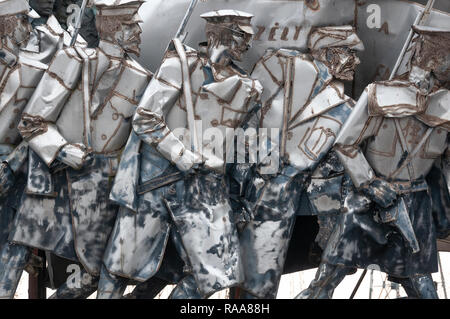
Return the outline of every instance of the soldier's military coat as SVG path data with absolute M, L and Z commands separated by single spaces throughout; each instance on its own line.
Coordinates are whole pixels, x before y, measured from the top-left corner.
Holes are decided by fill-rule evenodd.
M 424 92 L 409 81 L 393 81 L 370 84 L 367 89 L 369 103 L 358 103 L 337 141 L 336 151 L 351 178 L 355 188 L 359 189 L 379 178 L 389 182 L 398 197 L 394 205 L 388 208 L 374 207 L 352 210 L 342 215 L 324 256 L 324 260 L 329 263 L 365 268 L 371 264 L 378 265 L 385 272 L 393 276 L 403 278 L 432 273 L 437 271 L 436 229 L 433 221 L 430 190 L 425 179 L 437 160 L 442 160 L 443 191 L 448 193 L 450 185 L 449 181 L 449 113 L 448 108 L 450 94 L 448 90 L 436 88 L 429 92 Z M 401 209 L 401 204 L 405 207 L 419 245 L 419 251 L 414 253 L 410 245 L 391 222 L 398 218 L 396 211 Z
M 2 82 L 0 85 L 1 90 L 0 123 L 2 123 L 1 131 L 0 135 L 3 136 L 2 157 L 9 156 L 9 164 L 18 173 L 21 168 L 21 175 L 26 174 L 26 165 L 21 165 L 26 161 L 28 152 L 28 146 L 26 142 L 21 143 L 18 147 L 22 139 L 17 128 L 23 110 L 51 60 L 57 51 L 65 47 L 69 46 L 71 38 L 68 32 L 64 31 L 54 16 L 50 16 L 45 23 L 33 24 L 33 28 L 28 41 L 25 47 L 21 49 L 18 57 L 8 51 L 4 51 L 5 55 L 1 60 L 2 66 L 0 71 Z M 16 195 L 8 194 L 8 200 L 13 207 L 17 208 L 25 185 L 25 180 L 22 176 L 21 181 L 13 191 Z M 13 218 L 11 214 L 4 213 L 2 217 L 5 223 Z M 0 227 L 3 234 L 4 240 L 6 240 L 9 227 Z M 77 37 L 77 45 L 83 46 L 87 45 L 81 37 Z M 15 146 L 18 146 L 14 151 L 8 149 Z M 35 21 L 40 20 L 41 18 L 32 20 Z M 13 199 L 15 202 L 14 206 L 12 203 Z
M 30 160 L 27 185 L 10 239 L 14 242 L 49 251 L 68 259 L 79 260 L 89 273 L 99 275 L 104 250 L 117 213 L 117 207 L 108 201 L 109 191 L 118 165 L 120 153 L 129 136 L 131 128 L 131 120 L 144 89 L 152 75 L 136 62 L 127 56 L 120 47 L 112 43 L 102 41 L 97 49 L 89 49 L 78 47 L 68 48 L 58 51 L 36 90 L 23 114 L 19 128 L 23 136 L 38 157 Z M 91 150 L 92 154 L 79 171 L 69 167 L 58 161 L 59 151 L 67 144 L 83 145 Z
M 7 192 L 0 195 L 0 248 L 7 242 L 7 240 L 14 214 L 20 203 L 20 198 L 25 185 L 26 159 L 28 151 L 27 143 L 23 142 L 17 127 L 19 123 L 23 109 L 45 71 L 47 67 L 46 65 L 37 61 L 22 57 L 21 52 L 17 56 L 13 52 L 2 49 L 0 53 L 0 152 L 1 161 L 6 162 L 13 173 L 10 177 L 5 176 L 7 172 L 1 172 L 3 178 L 12 178 L 12 186 Z
M 214 155 L 203 153 L 207 159 L 202 168 L 186 179 L 176 165 L 179 159 L 175 156 L 183 153 L 183 149 L 190 148 L 183 145 L 179 138 L 184 136 L 184 142 L 189 143 L 190 139 L 186 132 L 187 122 L 186 105 L 182 94 L 183 82 L 180 59 L 173 45 L 166 55 L 158 73 L 148 86 L 134 119 L 134 135 L 129 139 L 110 198 L 123 206 L 105 256 L 105 264 L 111 273 L 143 281 L 154 275 L 161 265 L 171 228 L 177 231 L 172 233 L 181 239 L 177 246 L 195 280 L 201 295 L 208 296 L 214 292 L 237 284 L 242 281 L 238 240 L 232 211 L 226 193 L 226 186 L 222 176 L 225 165 L 223 151 Z M 190 48 L 185 46 L 193 97 L 196 120 L 201 121 L 197 131 L 200 136 L 209 129 L 215 128 L 217 148 L 223 147 L 228 128 L 236 128 L 249 110 L 253 108 L 261 92 L 260 84 L 247 76 L 233 64 L 221 69 L 209 63 L 207 57 Z M 204 151 L 214 143 L 211 136 L 205 134 L 202 143 Z M 174 158 L 169 155 L 176 149 Z
M 341 206 L 341 187 L 343 176 L 343 169 L 334 153 L 330 150 L 338 134 L 351 111 L 354 103 L 344 92 L 343 84 L 335 80 L 324 64 L 296 51 L 282 49 L 275 51 L 268 51 L 256 65 L 251 77 L 260 80 L 264 88 L 262 108 L 250 122 L 250 126 L 262 128 L 280 128 L 280 136 L 271 136 L 270 143 L 273 152 L 280 150 L 285 143 L 285 153 L 280 155 L 282 160 L 278 172 L 271 174 L 264 174 L 265 161 L 257 167 L 256 173 L 250 180 L 243 178 L 239 169 L 233 172 L 235 180 L 241 183 L 242 194 L 254 218 L 247 224 L 241 234 L 240 240 L 244 258 L 245 281 L 242 287 L 252 294 L 262 298 L 275 298 L 284 265 L 296 215 L 319 215 L 319 219 L 327 220 L 323 215 L 339 213 Z M 323 225 L 319 240 L 323 243 L 327 240 L 330 225 Z

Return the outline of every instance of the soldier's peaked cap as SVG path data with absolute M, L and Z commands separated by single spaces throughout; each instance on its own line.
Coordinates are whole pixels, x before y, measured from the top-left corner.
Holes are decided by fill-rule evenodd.
M 28 14 L 29 16 L 30 9 L 28 1 L 24 0 L 0 0 L 0 16 L 7 15 L 20 14 L 18 13 Z M 30 17 L 34 17 L 36 16 L 32 16 Z
M 241 11 L 235 10 L 215 10 L 202 14 L 200 17 L 204 19 L 209 23 L 218 24 L 225 23 L 234 22 L 238 25 L 240 29 L 246 33 L 254 35 L 253 27 L 252 29 L 251 24 L 251 19 L 253 18 L 253 14 Z
M 441 28 L 425 26 L 413 26 L 413 28 L 414 32 L 420 35 L 436 36 L 441 35 L 446 36 L 446 37 L 450 35 L 450 28 Z
M 343 47 L 347 47 L 356 51 L 364 51 L 364 46 L 361 40 L 356 33 L 355 29 L 349 25 L 344 26 L 340 26 L 318 27 L 312 29 L 308 41 L 308 45 L 309 49 L 313 50 L 317 50 L 322 48 Z
M 141 22 L 141 20 L 137 18 L 137 13 L 140 7 L 145 1 L 143 0 L 93 0 L 93 3 L 98 11 L 98 15 L 109 16 L 134 15 L 136 15 L 132 22 Z

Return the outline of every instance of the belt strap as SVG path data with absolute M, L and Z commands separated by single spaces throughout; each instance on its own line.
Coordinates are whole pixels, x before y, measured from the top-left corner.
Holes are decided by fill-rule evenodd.
M 184 176 L 182 172 L 177 172 L 175 173 L 169 174 L 154 178 L 142 184 L 137 186 L 137 194 L 141 195 L 145 193 L 150 192 L 156 189 L 172 184 L 181 180 L 185 177 Z

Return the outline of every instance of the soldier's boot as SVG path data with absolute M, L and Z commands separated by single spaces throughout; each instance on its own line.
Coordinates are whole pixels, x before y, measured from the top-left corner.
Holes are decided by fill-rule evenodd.
M 128 283 L 129 279 L 117 276 L 110 274 L 104 265 L 102 265 L 99 284 L 98 285 L 97 299 L 121 299 L 123 296 Z
M 410 299 L 438 299 L 436 288 L 432 279 L 432 275 L 428 274 L 429 275 L 417 276 L 409 278 L 401 278 L 390 276 L 387 278 L 391 281 L 401 284 Z
M 335 289 L 342 281 L 346 276 L 354 271 L 353 268 L 348 268 L 350 267 L 332 265 L 327 263 L 322 263 L 317 271 L 315 279 L 311 282 L 309 287 L 296 296 L 295 299 L 331 299 L 333 295 Z
M 31 252 L 29 248 L 25 246 L 13 244 L 5 244 L 2 249 L 0 253 L 0 299 L 13 299 L 23 271 L 27 264 L 31 254 Z
M 85 299 L 94 293 L 97 289 L 98 281 L 98 277 L 94 277 L 89 274 L 86 270 L 82 269 L 79 273 L 75 273 L 73 276 L 69 276 L 67 280 L 63 285 L 58 288 L 54 294 L 49 297 L 49 299 Z
M 431 274 L 426 274 L 428 275 L 417 276 L 410 278 L 410 280 L 414 289 L 416 293 L 417 298 L 424 299 L 439 299 L 437 292 L 436 287 L 433 281 Z
M 192 275 L 188 275 L 180 281 L 170 294 L 169 299 L 202 299 L 202 297 L 198 291 L 197 286 L 197 285 L 193 276 Z

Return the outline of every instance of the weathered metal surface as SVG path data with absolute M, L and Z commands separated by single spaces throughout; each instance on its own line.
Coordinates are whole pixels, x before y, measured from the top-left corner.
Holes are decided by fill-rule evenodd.
M 68 49 L 59 50 L 35 91 L 19 126 L 22 136 L 30 142 L 31 147 L 44 163 L 38 163 L 36 156 L 30 157 L 29 192 L 23 196 L 22 204 L 16 217 L 13 232 L 9 235 L 12 242 L 45 250 L 68 259 L 81 262 L 86 271 L 99 276 L 104 250 L 115 222 L 118 206 L 108 201 L 109 194 L 119 161 L 119 156 L 131 130 L 131 119 L 139 99 L 151 76 L 148 71 L 126 55 L 127 50 L 137 53 L 134 46 L 139 43 L 137 23 L 129 23 L 127 14 L 123 26 L 130 40 L 121 47 L 112 43 L 112 38 L 123 35 L 106 33 L 98 49 L 88 49 L 78 46 Z M 134 20 L 137 16 L 138 4 L 126 7 Z M 114 16 L 115 3 L 112 9 L 105 9 L 105 16 Z M 65 295 L 65 291 L 60 291 L 61 296 Z M 102 4 L 98 3 L 101 10 Z
M 343 266 L 327 264 L 328 263 L 321 263 L 312 282 L 310 283 L 309 287 L 296 296 L 295 299 L 331 299 L 333 295 L 335 289 L 339 284 L 352 270 Z M 330 277 L 333 280 L 329 280 Z
M 8 238 L 14 226 L 13 221 L 20 204 L 20 200 L 25 187 L 26 177 L 26 160 L 28 153 L 28 144 L 21 139 L 17 126 L 19 122 L 22 111 L 47 67 L 38 57 L 34 56 L 29 57 L 24 48 L 31 40 L 30 33 L 32 29 L 26 16 L 29 8 L 27 2 L 21 1 L 3 1 L 0 6 L 0 18 L 2 49 L 0 49 L 0 138 L 1 179 L 0 196 L 0 298 L 13 298 L 15 290 L 23 270 L 27 262 L 29 253 L 28 248 L 10 244 Z M 50 43 L 45 49 L 54 53 L 57 48 Z
M 13 299 L 15 292 L 23 271 L 27 263 L 29 254 L 31 253 L 28 248 L 20 245 L 5 245 L 2 249 L 0 255 L 0 299 Z
M 435 288 L 431 294 L 425 280 L 417 277 L 428 274 L 438 271 L 435 222 L 443 226 L 442 218 L 445 214 L 433 217 L 429 188 L 424 179 L 429 173 L 437 159 L 442 159 L 446 164 L 448 144 L 448 113 L 440 106 L 447 103 L 449 91 L 441 86 L 443 82 L 437 82 L 437 78 L 448 77 L 448 61 L 442 59 L 440 50 L 429 51 L 434 44 L 429 38 L 449 41 L 449 31 L 420 27 L 413 27 L 418 37 L 414 48 L 411 63 L 412 67 L 407 80 L 396 80 L 371 84 L 367 89 L 369 98 L 368 102 L 359 102 L 336 140 L 336 151 L 352 180 L 356 188 L 373 201 L 372 207 L 365 211 L 348 212 L 340 216 L 340 221 L 324 254 L 324 261 L 332 264 L 363 268 L 376 264 L 381 270 L 395 277 L 410 278 L 421 292 L 423 298 L 436 297 Z M 410 229 L 417 239 L 419 248 L 415 250 Z M 402 219 L 399 214 L 403 203 L 407 219 Z M 428 52 L 425 69 L 423 64 L 425 52 Z M 438 211 L 442 209 L 438 204 L 433 208 Z M 442 173 L 449 169 L 444 165 Z M 364 152 L 360 146 L 365 143 Z M 447 43 L 442 43 L 442 48 L 446 47 Z
M 105 297 L 110 293 L 117 297 L 127 280 L 114 278 L 112 274 L 143 281 L 159 272 L 171 233 L 190 274 L 177 288 L 187 296 L 206 296 L 242 281 L 239 249 L 257 252 L 243 267 L 248 270 L 246 289 L 256 295 L 273 297 L 283 266 L 296 215 L 317 214 L 321 227 L 317 240 L 323 248 L 331 235 L 341 256 L 350 265 L 362 266 L 371 258 L 386 262 L 385 269 L 397 276 L 434 269 L 433 222 L 442 238 L 448 233 L 448 208 L 445 201 L 449 191 L 448 142 L 449 118 L 444 106 L 448 104 L 448 90 L 443 88 L 430 90 L 427 70 L 442 62 L 428 57 L 439 50 L 448 50 L 445 38 L 439 39 L 444 45 L 421 52 L 425 57 L 422 62 L 417 60 L 407 80 L 374 83 L 368 87 L 369 105 L 358 105 L 344 131 L 356 128 L 362 135 L 342 134 L 337 150 L 357 188 L 352 185 L 330 148 L 347 117 L 352 104 L 342 84 L 332 81 L 333 77 L 351 80 L 358 58 L 342 48 L 341 40 L 327 38 L 329 30 L 310 34 L 315 25 L 354 23 L 363 39 L 370 38 L 362 70 L 357 75 L 353 93 L 359 91 L 374 78 L 383 78 L 396 50 L 386 52 L 385 43 L 399 44 L 398 38 L 408 27 L 419 7 L 407 1 L 379 1 L 382 19 L 388 18 L 382 26 L 375 26 L 371 4 L 354 1 L 291 1 L 282 5 L 277 1 L 232 1 L 226 4 L 256 13 L 256 28 L 252 30 L 249 22 L 234 27 L 242 34 L 254 34 L 254 44 L 244 65 L 252 65 L 267 48 L 289 47 L 302 51 L 313 49 L 312 58 L 292 49 L 273 50 L 257 63 L 254 73 L 264 84 L 263 100 L 269 101 L 252 120 L 262 127 L 281 128 L 282 169 L 276 177 L 264 178 L 261 172 L 245 187 L 253 168 L 246 166 L 236 176 L 240 196 L 247 192 L 245 202 L 233 212 L 222 176 L 225 166 L 224 154 L 207 152 L 216 146 L 212 139 L 202 140 L 201 151 L 190 149 L 190 135 L 176 129 L 188 127 L 201 135 L 213 128 L 228 141 L 227 128 L 236 128 L 261 94 L 260 84 L 250 79 L 234 64 L 218 67 L 221 51 L 211 52 L 211 44 L 200 53 L 185 46 L 187 64 L 178 48 L 170 47 L 157 77 L 149 86 L 133 123 L 135 131 L 129 139 L 132 117 L 150 74 L 133 61 L 123 59 L 123 50 L 104 40 L 96 51 L 79 48 L 61 51 L 48 71 L 22 119 L 20 131 L 44 162 L 36 161 L 37 155 L 31 152 L 27 188 L 20 214 L 24 224 L 15 230 L 34 246 L 48 249 L 74 260 L 80 259 L 89 272 L 98 274 L 104 248 L 114 224 L 118 204 L 122 206 L 104 260 L 112 286 L 104 285 Z M 36 28 L 26 49 L 29 57 L 49 63 L 53 48 L 63 47 L 67 36 L 51 16 L 46 23 Z M 2 171 L 5 186 L 12 186 L 12 172 L 23 171 L 28 144 L 23 142 L 13 153 L 8 147 L 17 145 L 21 137 L 12 125 L 5 129 L 6 162 Z M 370 258 L 350 250 L 361 244 L 345 234 L 351 229 L 357 233 L 362 229 L 371 233 L 361 233 L 359 241 L 368 236 L 377 247 L 387 245 L 387 236 L 396 243 L 393 252 L 378 255 L 369 248 Z M 142 10 L 147 21 L 178 13 L 184 1 L 145 4 Z M 423 181 L 437 157 L 442 157 L 438 183 L 432 186 L 434 220 L 430 219 L 430 198 L 423 193 L 428 189 Z M 21 189 L 16 182 L 5 206 L 2 223 L 10 225 Z M 228 45 L 234 40 L 207 21 L 207 37 Z M 144 48 L 143 61 L 155 67 L 164 48 L 157 46 Z M 361 46 L 351 28 L 336 31 L 349 49 Z M 189 41 L 196 48 L 203 24 L 194 19 L 190 25 Z M 117 154 L 128 139 L 111 197 L 116 204 L 107 204 L 110 185 L 118 167 Z M 171 34 L 169 22 L 163 32 L 153 25 L 151 32 L 144 26 L 145 36 L 152 33 L 152 42 Z M 30 68 L 28 80 L 38 79 L 47 67 L 25 63 L 21 69 Z M 247 38 L 226 52 L 238 61 L 249 43 Z M 25 104 L 35 87 L 27 85 L 19 88 L 16 102 Z M 117 22 L 107 7 L 98 24 L 104 30 Z M 448 25 L 448 14 L 433 12 L 432 25 Z M 399 203 L 388 210 L 370 205 L 370 199 L 384 208 L 394 204 L 397 194 L 406 205 L 402 211 Z M 448 68 L 434 75 L 444 87 L 448 86 Z M 196 11 L 215 9 L 220 3 L 205 2 Z M 420 254 L 407 255 L 414 246 L 414 235 L 419 241 Z M 354 147 L 363 140 L 367 140 L 368 148 L 363 154 Z M 240 249 L 236 237 L 236 223 L 243 229 Z M 138 42 L 124 48 L 130 53 L 139 53 Z M 7 86 L 9 91 L 1 96 L 1 103 L 17 92 Z M 185 89 L 191 85 L 194 98 L 191 106 Z M 4 53 L 0 58 L 15 64 L 15 57 Z M 0 105 L 0 116 L 7 114 L 8 104 Z M 402 19 L 390 19 L 391 14 L 402 11 Z M 24 78 L 16 69 L 9 78 Z M 2 235 L 5 239 L 10 226 L 2 227 Z M 22 113 L 13 109 L 16 123 Z M 204 160 L 199 169 L 196 162 L 202 155 Z M 329 60 L 329 47 L 337 58 Z M 52 106 L 44 101 L 55 95 Z M 406 265 L 412 260 L 416 260 L 416 268 Z M 275 240 L 267 245 L 269 232 Z M 61 215 L 70 210 L 72 219 Z M 406 57 L 400 72 L 406 71 Z M 194 120 L 203 120 L 202 126 L 197 126 Z M 336 244 L 339 236 L 345 248 Z M 280 24 L 277 17 L 282 17 L 286 26 Z M 223 273 L 211 277 L 219 268 Z M 278 147 L 274 138 L 270 147 Z M 98 5 L 113 3 L 101 0 Z M 336 223 L 340 226 L 331 234 Z
M 167 243 L 169 239 L 171 224 L 170 217 L 163 200 L 170 189 L 170 185 L 139 196 L 137 210 L 132 211 L 125 207 L 121 207 L 118 214 L 118 218 L 112 234 L 111 239 L 105 253 L 104 264 L 111 273 L 121 276 L 141 281 L 146 281 L 156 274 L 160 267 L 164 256 Z M 179 193 L 182 191 L 183 182 L 179 181 L 175 186 Z M 145 155 L 146 148 L 144 147 L 142 154 Z
M 223 191 L 226 187 L 222 176 L 207 172 L 200 172 L 185 181 L 185 187 L 182 192 L 169 194 L 166 198 L 166 202 L 181 238 L 192 268 L 200 294 L 205 297 L 223 289 L 240 284 L 243 279 L 241 268 L 239 241 L 232 210 L 225 192 Z
M 334 142 L 343 124 L 351 112 L 353 103 L 343 92 L 343 85 L 334 78 L 352 79 L 357 62 L 354 55 L 354 50 L 364 48 L 352 27 L 326 27 L 313 30 L 308 43 L 316 59 L 292 50 L 269 51 L 256 65 L 252 75 L 260 80 L 265 90 L 263 95 L 261 112 L 257 114 L 260 127 L 269 128 L 284 128 L 279 142 L 277 136 L 272 138 L 271 145 L 281 145 L 282 159 L 280 170 L 276 177 L 264 176 L 260 171 L 249 184 L 246 201 L 252 203 L 254 219 L 245 225 L 241 235 L 245 275 L 245 281 L 241 286 L 250 293 L 263 298 L 275 298 L 277 289 L 283 269 L 296 215 L 318 214 L 324 227 L 319 239 L 324 242 L 329 235 L 330 230 L 325 228 L 328 218 L 324 215 L 340 213 L 341 206 L 341 189 L 343 170 L 336 158 L 331 155 L 324 161 Z
M 205 53 L 200 53 L 175 41 L 170 45 L 158 72 L 147 88 L 143 96 L 133 122 L 133 127 L 139 141 L 133 134 L 128 143 L 124 160 L 121 164 L 111 198 L 131 210 L 123 210 L 116 224 L 116 229 L 109 246 L 109 255 L 105 256 L 106 264 L 111 272 L 139 280 L 146 280 L 157 272 L 162 262 L 170 230 L 170 221 L 175 222 L 175 243 L 178 247 L 178 252 L 185 261 L 187 269 L 191 272 L 201 296 L 206 297 L 217 291 L 239 284 L 242 280 L 240 269 L 240 257 L 236 226 L 223 178 L 226 157 L 222 148 L 227 145 L 231 129 L 238 127 L 248 111 L 254 107 L 262 90 L 258 82 L 251 79 L 233 63 L 247 48 L 250 34 L 244 33 L 250 30 L 250 15 L 235 11 L 217 11 L 214 17 L 204 16 L 209 26 L 207 32 L 209 43 Z M 187 127 L 196 131 L 200 140 L 192 143 Z M 193 144 L 202 146 L 194 156 L 191 148 Z M 187 115 L 195 110 L 195 124 Z M 191 88 L 191 95 L 183 91 L 184 87 Z M 215 136 L 206 136 L 213 128 Z M 128 195 L 123 189 L 131 190 L 132 196 Z M 140 256 L 131 253 L 134 251 L 143 252 Z M 192 104 L 185 102 L 193 96 Z M 141 242 L 135 242 L 135 238 L 142 238 Z M 165 206 L 169 207 L 170 217 L 167 212 Z

